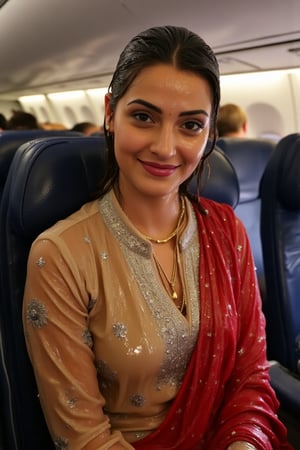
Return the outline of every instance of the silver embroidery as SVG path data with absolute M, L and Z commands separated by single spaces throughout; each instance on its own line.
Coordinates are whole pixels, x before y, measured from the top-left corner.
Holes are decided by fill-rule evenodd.
M 87 329 L 83 331 L 82 335 L 84 343 L 90 347 L 90 349 L 93 345 L 93 339 L 91 334 L 89 330 Z
M 36 261 L 36 265 L 41 268 L 42 267 L 46 264 L 46 263 L 43 257 L 39 257 Z
M 83 238 L 84 242 L 89 243 L 91 243 L 91 239 L 87 236 L 84 236 Z
M 69 387 L 71 388 L 66 389 L 65 394 L 66 400 L 66 404 L 70 407 L 68 408 L 73 409 L 76 407 L 77 401 L 78 400 L 76 396 L 76 389 L 73 387 Z
M 69 446 L 68 444 L 68 440 L 62 437 L 57 437 L 54 441 L 55 449 L 58 450 L 68 450 Z
M 141 407 L 144 406 L 145 400 L 143 395 L 139 394 L 134 394 L 134 395 L 130 397 L 130 402 L 133 406 L 137 407 Z
M 111 200 L 111 194 L 107 194 L 99 201 L 99 205 L 103 219 L 118 241 L 133 278 L 137 283 L 153 316 L 156 320 L 158 332 L 165 344 L 165 352 L 157 380 L 156 390 L 160 390 L 163 383 L 169 383 L 175 390 L 181 382 L 198 336 L 199 322 L 199 247 L 196 216 L 191 205 L 187 202 L 187 208 L 189 216 L 189 225 L 180 239 L 181 260 L 184 266 L 185 282 L 189 296 L 187 300 L 187 314 L 185 318 L 170 300 L 157 276 L 152 259 L 152 245 L 128 227 L 119 216 Z M 125 324 L 118 323 L 113 326 L 113 334 L 120 339 L 124 339 L 128 333 Z
M 77 401 L 77 399 L 76 398 L 72 398 L 72 399 L 67 400 L 67 404 L 71 409 L 75 408 Z
M 124 323 L 119 322 L 115 324 L 113 324 L 113 333 L 116 337 L 120 339 L 124 339 L 126 337 L 127 333 L 127 328 Z
M 28 304 L 26 314 L 27 321 L 31 324 L 33 328 L 40 328 L 45 325 L 47 324 L 47 314 L 48 316 L 47 310 L 44 304 L 35 299 L 34 299 Z
M 100 253 L 100 258 L 103 260 L 108 260 L 109 256 L 108 257 L 108 253 L 103 251 L 103 252 Z
M 135 437 L 138 439 L 140 439 L 144 437 L 145 436 L 145 432 L 141 431 L 138 431 L 134 433 Z

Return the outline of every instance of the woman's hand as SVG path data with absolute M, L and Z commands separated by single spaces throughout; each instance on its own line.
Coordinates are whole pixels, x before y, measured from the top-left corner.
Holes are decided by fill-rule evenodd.
M 228 450 L 257 450 L 255 446 L 246 442 L 239 441 L 239 442 L 232 443 L 227 449 Z

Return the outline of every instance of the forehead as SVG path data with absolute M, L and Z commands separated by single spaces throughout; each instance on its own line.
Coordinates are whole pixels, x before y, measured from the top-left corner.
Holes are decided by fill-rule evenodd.
M 136 95 L 140 93 L 143 94 L 143 99 L 145 95 L 160 96 L 164 94 L 173 96 L 174 95 L 182 97 L 182 98 L 199 100 L 201 98 L 202 100 L 211 102 L 212 97 L 211 88 L 207 80 L 195 73 L 190 71 L 181 70 L 171 65 L 163 64 L 159 64 L 142 69 L 130 86 L 127 91 L 127 95 Z

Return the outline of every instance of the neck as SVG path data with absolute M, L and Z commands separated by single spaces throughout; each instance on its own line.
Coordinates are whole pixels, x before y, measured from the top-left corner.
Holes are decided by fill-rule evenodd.
M 182 203 L 178 194 L 172 196 L 160 197 L 143 198 L 139 200 L 135 198 L 125 196 L 116 192 L 116 196 L 123 210 L 129 219 L 138 230 L 144 235 L 154 239 L 163 240 L 171 234 L 173 233 L 177 226 L 182 210 Z

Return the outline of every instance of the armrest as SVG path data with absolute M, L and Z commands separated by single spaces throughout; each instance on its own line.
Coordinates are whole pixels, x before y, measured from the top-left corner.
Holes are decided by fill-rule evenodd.
M 286 410 L 300 417 L 300 377 L 293 373 L 289 371 L 278 363 L 276 362 L 271 362 L 270 372 L 271 384 L 276 393 L 277 397 L 280 402 L 281 406 Z

